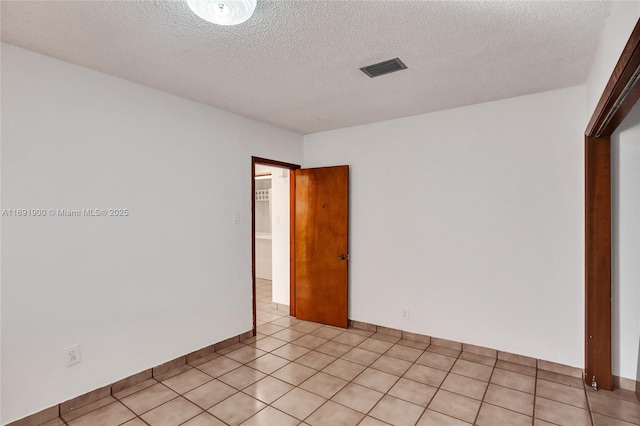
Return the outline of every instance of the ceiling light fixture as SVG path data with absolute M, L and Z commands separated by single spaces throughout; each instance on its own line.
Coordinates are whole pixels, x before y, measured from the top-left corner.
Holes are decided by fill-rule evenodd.
M 254 13 L 256 6 L 257 0 L 186 0 L 187 4 L 194 13 L 201 18 L 207 21 L 215 24 L 228 26 L 240 24 L 248 20 Z

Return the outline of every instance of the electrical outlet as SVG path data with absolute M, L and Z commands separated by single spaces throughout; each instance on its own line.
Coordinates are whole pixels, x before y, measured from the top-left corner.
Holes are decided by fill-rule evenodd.
M 233 224 L 239 224 L 240 222 L 240 213 L 234 213 L 232 219 Z
M 408 320 L 409 318 L 409 309 L 407 308 L 403 308 L 402 307 L 401 316 L 403 320 Z
M 81 361 L 80 349 L 79 344 L 76 344 L 63 349 L 65 360 L 65 365 L 68 367 L 75 364 L 80 363 Z

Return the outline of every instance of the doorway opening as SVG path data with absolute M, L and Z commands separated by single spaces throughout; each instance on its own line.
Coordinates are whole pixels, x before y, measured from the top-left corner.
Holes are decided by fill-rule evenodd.
M 291 280 L 290 272 L 291 256 L 290 246 L 291 240 L 290 224 L 291 214 L 291 187 L 290 170 L 299 169 L 299 165 L 291 164 L 252 156 L 252 277 L 253 299 L 253 334 L 256 335 L 258 326 L 277 319 L 277 317 L 289 315 L 290 286 Z

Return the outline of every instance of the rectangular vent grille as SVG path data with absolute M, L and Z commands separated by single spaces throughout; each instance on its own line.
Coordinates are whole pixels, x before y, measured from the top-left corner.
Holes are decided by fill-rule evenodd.
M 395 58 L 390 60 L 385 61 L 375 64 L 360 68 L 363 72 L 371 78 L 398 71 L 408 68 L 399 58 Z

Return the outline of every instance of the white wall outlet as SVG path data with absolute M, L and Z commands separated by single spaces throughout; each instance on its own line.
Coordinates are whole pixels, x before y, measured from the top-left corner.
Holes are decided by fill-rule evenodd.
M 408 320 L 409 318 L 409 309 L 407 308 L 402 308 L 401 312 L 401 316 L 403 320 Z
M 80 348 L 79 344 L 76 344 L 63 349 L 65 360 L 65 365 L 68 367 L 81 362 Z
M 240 213 L 234 213 L 232 218 L 233 222 L 233 224 L 239 224 L 240 222 Z

